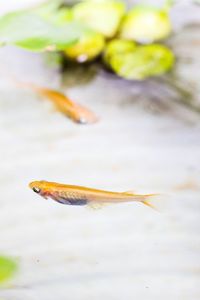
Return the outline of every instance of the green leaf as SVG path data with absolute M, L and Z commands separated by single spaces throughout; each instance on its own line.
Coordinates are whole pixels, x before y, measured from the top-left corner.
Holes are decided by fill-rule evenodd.
M 31 10 L 35 12 L 36 12 L 42 16 L 47 16 L 47 18 L 50 14 L 51 15 L 58 10 L 60 5 L 61 5 L 61 2 L 59 1 L 55 1 L 57 0 L 51 1 L 52 0 L 45 2 L 36 7 Z
M 67 22 L 72 21 L 73 18 L 71 9 L 67 7 L 60 7 L 60 5 L 59 1 L 52 1 L 45 3 L 36 8 L 33 12 L 34 12 L 46 20 L 56 25 L 65 25 Z
M 1 283 L 9 279 L 14 275 L 17 270 L 17 263 L 12 259 L 4 256 L 0 256 L 0 283 Z
M 14 44 L 23 48 L 34 51 L 40 51 L 48 49 L 63 50 L 68 46 L 76 42 L 82 35 L 87 29 L 83 26 L 76 22 L 69 22 L 65 25 L 61 26 L 56 25 L 49 22 L 37 14 L 30 12 L 19 12 L 7 14 L 0 19 L 0 44 Z

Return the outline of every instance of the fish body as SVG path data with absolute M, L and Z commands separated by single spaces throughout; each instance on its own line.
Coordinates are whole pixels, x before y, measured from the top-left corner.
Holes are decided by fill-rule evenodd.
M 77 123 L 82 124 L 87 124 L 96 123 L 98 120 L 97 116 L 90 110 L 87 108 L 75 102 L 70 99 L 64 94 L 58 91 L 51 89 L 40 87 L 34 84 L 30 83 L 22 83 L 15 80 L 19 86 L 26 88 L 30 88 L 38 94 L 46 98 L 52 102 L 56 109 L 64 114 L 72 120 Z
M 53 103 L 57 109 L 58 110 L 66 115 L 74 121 L 74 122 L 82 124 L 95 123 L 98 119 L 94 113 L 87 108 L 71 100 L 65 95 L 62 93 L 55 90 L 48 89 L 42 88 L 36 88 L 36 89 L 40 95 L 44 96 L 53 102 Z
M 99 205 L 110 203 L 130 202 L 137 201 L 142 202 L 147 205 L 149 205 L 147 201 L 148 198 L 154 195 L 141 195 L 135 194 L 131 192 L 114 192 L 96 189 L 80 186 L 62 184 L 53 182 L 41 181 L 34 181 L 29 184 L 29 187 L 35 192 L 39 194 L 46 199 L 50 198 L 58 202 L 63 204 L 74 205 L 101 204 Z

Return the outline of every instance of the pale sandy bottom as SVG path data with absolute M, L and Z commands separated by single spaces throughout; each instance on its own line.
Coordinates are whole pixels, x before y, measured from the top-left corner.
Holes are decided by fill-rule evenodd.
M 42 101 L 30 91 L 20 90 L 3 78 L 1 72 L 0 96 L 0 253 L 16 257 L 19 261 L 20 269 L 14 281 L 0 291 L 0 300 L 69 300 L 103 299 L 116 300 L 128 299 L 147 300 L 161 299 L 165 300 L 200 300 L 199 276 L 200 272 L 200 239 L 199 235 L 200 213 L 200 122 L 188 123 L 169 114 L 151 114 L 132 102 L 123 93 L 123 85 L 113 85 L 101 74 L 92 83 L 84 86 L 70 88 L 68 92 L 71 97 L 93 109 L 101 118 L 101 122 L 93 126 L 77 126 L 60 114 L 52 111 L 48 102 Z M 132 190 L 142 193 L 161 193 L 162 197 L 156 200 L 160 213 L 137 203 L 130 203 L 106 206 L 98 210 L 93 210 L 83 207 L 71 207 L 44 200 L 30 190 L 27 186 L 30 181 L 40 179 L 120 191 Z M 58 80 L 55 74 L 46 70 L 39 57 L 16 50 L 8 50 L 2 49 L 0 53 L 0 64 L 6 73 L 17 71 L 27 74 L 27 79 L 55 86 Z

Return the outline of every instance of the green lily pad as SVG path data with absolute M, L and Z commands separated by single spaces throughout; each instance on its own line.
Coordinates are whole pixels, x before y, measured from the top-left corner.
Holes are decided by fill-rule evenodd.
M 173 67 L 174 61 L 174 55 L 170 49 L 162 45 L 156 44 L 151 44 L 153 45 L 139 46 L 132 52 L 121 54 L 117 54 L 112 56 L 110 60 L 110 65 L 114 72 L 120 76 L 127 79 L 132 80 L 142 80 L 152 76 L 155 76 L 163 74 L 169 71 Z
M 0 256 L 0 283 L 2 283 L 7 280 L 10 279 L 14 275 L 17 270 L 17 263 L 12 259 L 8 257 L 2 256 Z

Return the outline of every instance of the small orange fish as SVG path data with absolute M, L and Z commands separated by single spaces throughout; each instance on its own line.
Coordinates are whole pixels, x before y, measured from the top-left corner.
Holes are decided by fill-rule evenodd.
M 38 94 L 47 98 L 52 101 L 52 102 L 57 109 L 58 110 L 66 115 L 75 122 L 81 124 L 90 124 L 95 123 L 98 121 L 98 117 L 91 111 L 85 107 L 79 104 L 78 104 L 71 100 L 66 96 L 62 93 L 55 90 L 53 90 L 46 88 L 39 87 L 33 84 L 29 83 L 22 83 L 15 80 L 16 83 L 20 86 L 31 88 L 32 90 L 37 92 Z
M 40 195 L 46 199 L 50 198 L 60 203 L 70 205 L 89 205 L 93 207 L 104 204 L 113 203 L 128 202 L 132 202 L 136 201 L 141 202 L 144 204 L 152 207 L 152 205 L 148 202 L 148 198 L 155 196 L 155 194 L 142 195 L 138 195 L 131 192 L 113 192 L 84 187 L 71 185 L 61 184 L 53 182 L 41 181 L 34 181 L 29 184 L 29 186 L 32 190 Z

